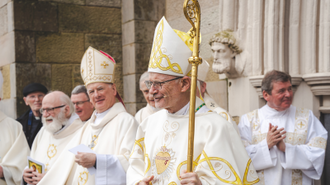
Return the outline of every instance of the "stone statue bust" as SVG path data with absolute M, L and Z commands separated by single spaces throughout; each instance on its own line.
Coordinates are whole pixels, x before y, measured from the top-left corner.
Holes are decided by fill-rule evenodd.
M 218 74 L 224 74 L 229 78 L 236 78 L 242 76 L 247 76 L 244 73 L 245 64 L 245 60 L 241 60 L 239 61 L 237 60 L 238 56 L 242 53 L 242 51 L 238 45 L 238 44 L 233 31 L 231 30 L 224 30 L 212 36 L 212 38 L 209 43 L 210 44 L 214 59 L 212 67 L 213 71 Z

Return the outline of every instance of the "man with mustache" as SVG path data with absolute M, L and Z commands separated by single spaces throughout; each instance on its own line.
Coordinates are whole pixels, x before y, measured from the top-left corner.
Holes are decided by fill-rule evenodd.
M 212 51 L 214 60 L 213 63 L 212 68 L 214 72 L 220 74 L 224 74 L 229 78 L 236 78 L 242 75 L 246 75 L 245 73 L 249 71 L 249 67 L 245 63 L 246 56 L 242 57 L 238 54 L 243 54 L 242 51 L 238 45 L 238 44 L 233 31 L 231 30 L 223 30 L 212 37 L 209 43 L 210 46 Z M 240 57 L 240 60 L 237 60 L 236 57 Z
M 147 71 L 141 75 L 139 83 L 140 87 L 140 89 L 142 92 L 146 101 L 147 101 L 147 106 L 139 110 L 135 115 L 135 119 L 140 123 L 147 117 L 152 114 L 158 111 L 159 109 L 158 110 L 155 106 L 154 98 L 149 94 L 149 89 L 146 87 L 145 82 L 146 81 L 149 79 L 149 75 Z
M 0 113 L 0 185 L 19 185 L 22 179 L 21 176 L 26 163 L 27 157 L 30 153 L 30 149 L 27 142 L 23 132 L 22 127 L 20 123 L 11 118 L 6 116 L 1 110 Z M 2 88 L 3 82 L 3 78 L 1 70 L 0 72 L 0 93 Z M 6 91 L 5 89 L 2 90 Z
M 274 70 L 267 73 L 263 78 L 261 87 L 264 98 L 268 103 L 261 108 L 242 116 L 241 120 L 238 126 L 240 131 L 242 140 L 257 172 L 262 184 L 272 185 L 293 184 L 313 185 L 313 179 L 319 179 L 322 174 L 324 163 L 326 145 L 328 134 L 320 121 L 314 116 L 312 111 L 307 109 L 297 108 L 292 105 L 293 94 L 291 80 L 291 76 L 283 72 Z
M 71 100 L 72 102 L 75 106 L 75 111 L 76 113 L 80 118 L 83 123 L 87 122 L 90 118 L 91 117 L 94 110 L 93 104 L 90 101 L 89 96 L 88 96 L 86 87 L 83 85 L 78 85 L 72 90 L 71 95 Z
M 43 85 L 39 83 L 32 83 L 24 87 L 23 92 L 24 97 L 23 99 L 25 103 L 29 108 L 25 113 L 18 118 L 16 120 L 22 124 L 24 133 L 28 142 L 30 149 L 34 140 L 34 139 L 41 128 L 43 124 L 42 125 L 41 118 L 42 116 L 39 110 L 42 106 L 42 101 L 45 95 L 48 91 L 46 87 Z
M 33 169 L 26 168 L 23 173 L 23 178 L 26 183 L 31 184 L 38 184 L 41 179 L 45 176 L 49 175 L 51 176 L 52 174 L 47 173 L 56 163 L 58 158 L 65 149 L 67 145 L 76 133 L 83 125 L 77 114 L 75 114 L 74 110 L 74 106 L 68 96 L 62 92 L 58 91 L 54 91 L 46 95 L 43 100 L 42 105 L 41 112 L 43 115 L 42 120 L 43 124 L 42 128 L 36 137 L 34 142 L 32 146 L 31 153 L 30 157 L 36 160 L 45 164 L 45 173 L 41 174 L 33 171 Z
M 165 184 L 176 185 L 180 184 L 184 185 L 219 184 L 244 184 L 254 184 L 259 181 L 258 177 L 253 175 L 255 171 L 240 139 L 232 124 L 227 121 L 220 115 L 211 111 L 206 107 L 204 102 L 196 97 L 195 118 L 195 130 L 193 164 L 193 172 L 186 173 L 187 165 L 188 127 L 189 118 L 190 92 L 191 79 L 187 76 L 191 68 L 188 59 L 191 55 L 192 51 L 192 47 L 190 34 L 172 29 L 163 16 L 156 28 L 148 70 L 149 74 L 149 79 L 146 83 L 150 93 L 154 98 L 156 108 L 163 109 L 147 117 L 139 126 L 136 136 L 135 144 L 130 159 L 130 164 L 127 174 L 127 185 L 146 185 L 150 184 L 157 185 Z

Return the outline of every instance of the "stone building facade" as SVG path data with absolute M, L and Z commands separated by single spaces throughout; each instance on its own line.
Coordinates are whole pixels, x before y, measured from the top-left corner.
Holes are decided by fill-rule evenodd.
M 187 32 L 191 27 L 183 13 L 183 0 L 0 0 L 0 67 L 5 79 L 1 94 L 0 109 L 15 119 L 20 114 L 27 108 L 22 99 L 22 88 L 30 82 L 38 82 L 43 84 L 50 90 L 60 90 L 69 94 L 74 86 L 83 83 L 80 76 L 80 61 L 87 47 L 91 46 L 104 51 L 113 56 L 117 63 L 116 76 L 116 85 L 125 102 L 128 112 L 134 114 L 146 104 L 142 94 L 139 89 L 139 77 L 147 69 L 155 26 L 162 16 L 165 16 L 172 28 Z M 237 31 L 243 47 L 249 54 L 249 63 L 252 69 L 248 76 L 236 78 L 228 78 L 221 74 L 216 74 L 210 69 L 206 79 L 208 91 L 220 106 L 228 110 L 231 115 L 237 118 L 248 112 L 261 107 L 266 103 L 261 96 L 260 84 L 264 74 L 273 69 L 285 71 L 292 75 L 295 91 L 293 104 L 298 107 L 303 107 L 313 110 L 314 114 L 320 118 L 326 129 L 330 132 L 330 0 L 199 0 L 202 14 L 201 25 L 201 40 L 200 55 L 212 65 L 213 59 L 209 41 L 212 36 L 222 30 L 231 29 Z M 330 173 L 330 147 L 328 146 L 324 174 Z M 330 177 L 325 176 L 322 180 L 322 184 L 330 184 Z

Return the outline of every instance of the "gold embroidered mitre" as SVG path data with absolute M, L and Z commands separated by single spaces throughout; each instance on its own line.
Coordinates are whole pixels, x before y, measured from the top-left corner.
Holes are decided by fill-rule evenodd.
M 84 82 L 86 86 L 91 83 L 100 82 L 109 83 L 113 83 L 114 81 L 114 73 L 115 65 L 116 65 L 115 61 L 111 56 L 107 54 L 102 51 L 99 51 L 91 47 L 89 47 L 83 56 L 81 63 L 81 75 Z
M 188 59 L 191 56 L 192 52 L 190 48 L 192 45 L 190 42 L 191 38 L 188 34 L 177 30 L 173 30 L 168 23 L 164 16 L 159 22 L 156 27 L 153 41 L 153 45 L 152 49 L 149 63 L 148 72 L 152 72 L 159 73 L 176 76 L 186 76 L 191 69 L 191 65 L 189 64 Z

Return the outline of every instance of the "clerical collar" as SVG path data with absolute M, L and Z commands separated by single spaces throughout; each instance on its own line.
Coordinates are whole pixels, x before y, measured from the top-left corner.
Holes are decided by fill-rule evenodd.
M 63 126 L 60 130 L 54 133 L 54 135 L 57 135 L 63 131 L 68 127 L 78 118 L 80 117 L 75 113 L 72 113 L 70 117 L 67 121 L 67 124 Z
M 40 117 L 35 117 L 36 120 L 40 120 Z
M 95 125 L 99 124 L 106 115 L 110 110 L 112 108 L 109 108 L 109 109 L 101 113 L 97 113 L 95 110 L 95 114 L 96 120 L 95 118 L 94 124 L 97 124 Z
M 281 111 L 277 111 L 276 109 L 272 108 L 267 104 L 263 107 L 264 115 L 267 115 L 265 116 L 269 118 L 273 117 L 277 117 L 277 118 L 281 116 L 282 116 L 287 113 L 288 109 L 289 110 L 291 106 L 290 104 L 290 107 L 285 110 Z

